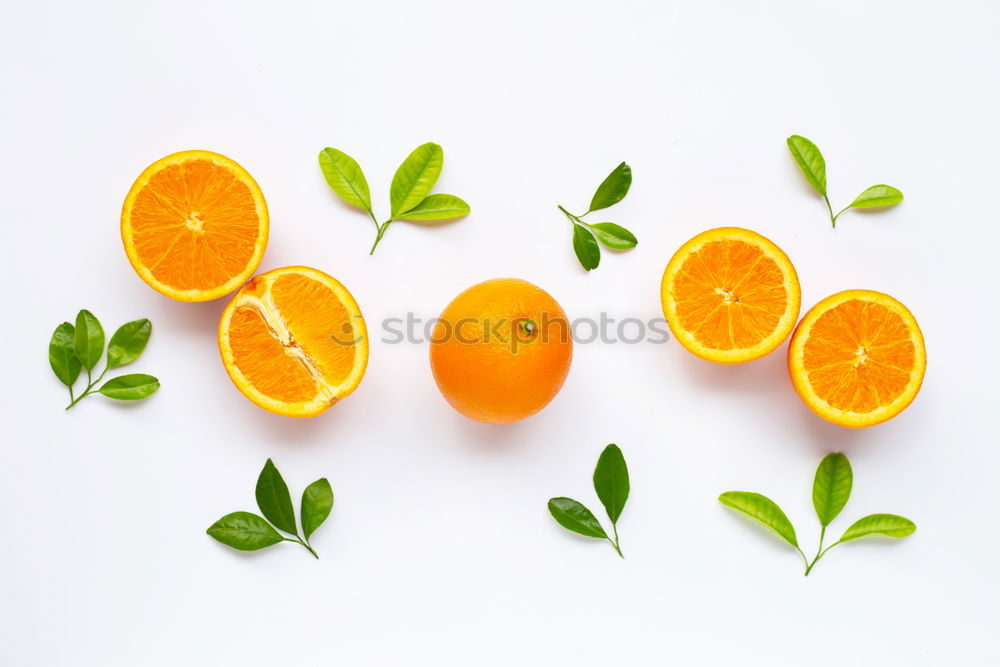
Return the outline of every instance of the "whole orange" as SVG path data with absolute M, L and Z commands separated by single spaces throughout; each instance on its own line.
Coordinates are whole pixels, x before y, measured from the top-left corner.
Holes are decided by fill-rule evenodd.
M 474 285 L 457 296 L 445 309 L 435 325 L 430 347 L 431 369 L 440 391 L 450 404 L 463 415 L 477 421 L 497 424 L 517 421 L 537 413 L 552 400 L 562 387 L 570 367 L 573 345 L 570 325 L 562 308 L 548 293 L 531 283 L 519 279 L 503 278 L 490 280 Z

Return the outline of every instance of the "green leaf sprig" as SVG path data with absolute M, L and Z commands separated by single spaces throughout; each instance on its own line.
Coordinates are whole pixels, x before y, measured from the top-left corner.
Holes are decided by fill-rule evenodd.
M 305 489 L 301 502 L 301 536 L 297 528 L 295 513 L 288 487 L 271 459 L 268 459 L 258 478 L 255 492 L 257 503 L 264 517 L 250 512 L 239 511 L 225 515 L 207 529 L 207 534 L 223 544 L 239 550 L 248 551 L 258 550 L 285 541 L 297 543 L 304 547 L 318 560 L 318 555 L 311 545 L 310 538 L 315 531 L 330 515 L 334 501 L 334 494 L 327 478 L 319 478 Z M 289 538 L 281 534 L 279 530 L 294 536 Z
M 458 218 L 469 214 L 470 208 L 466 202 L 454 195 L 429 193 L 440 176 L 443 165 L 443 150 L 437 143 L 426 143 L 416 148 L 404 161 L 395 172 L 390 189 L 390 217 L 380 224 L 373 211 L 368 183 L 358 162 L 338 149 L 326 147 L 319 154 L 319 164 L 326 181 L 336 194 L 349 204 L 362 209 L 368 213 L 376 227 L 376 237 L 369 255 L 374 252 L 390 224 L 397 219 L 416 221 L 437 221 Z
M 903 201 L 903 195 L 901 191 L 891 186 L 882 184 L 869 187 L 860 194 L 847 206 L 835 214 L 827 194 L 826 171 L 825 159 L 816 145 L 807 138 L 797 135 L 792 135 L 786 140 L 789 150 L 808 181 L 824 199 L 828 208 L 832 225 L 835 229 L 837 218 L 850 208 L 868 208 L 893 206 Z
M 84 398 L 95 393 L 117 400 L 138 400 L 146 398 L 156 392 L 161 385 L 156 377 L 144 374 L 129 374 L 117 376 L 101 384 L 106 373 L 110 370 L 133 362 L 143 353 L 151 334 L 151 323 L 147 318 L 129 322 L 118 328 L 108 344 L 105 369 L 94 379 L 93 371 L 105 353 L 105 333 L 99 320 L 88 310 L 81 310 L 76 317 L 75 325 L 65 321 L 55 329 L 49 344 L 49 361 L 54 374 L 69 390 L 70 402 L 67 411 Z M 78 396 L 74 394 L 74 386 L 82 371 L 86 370 L 87 386 Z
M 561 205 L 557 206 L 573 224 L 573 246 L 578 259 L 585 270 L 589 271 L 597 268 L 600 262 L 601 253 L 598 241 L 607 248 L 620 251 L 634 248 L 637 244 L 637 239 L 630 231 L 621 226 L 610 222 L 590 223 L 584 222 L 582 218 L 594 211 L 610 207 L 624 199 L 631 185 L 633 172 L 627 163 L 621 162 L 600 185 L 594 195 L 587 213 L 577 216 L 570 213 Z
M 851 494 L 853 482 L 853 472 L 847 457 L 839 452 L 827 455 L 821 462 L 815 476 L 812 495 L 814 508 L 821 524 L 820 540 L 816 555 L 811 562 L 799 546 L 793 525 L 778 505 L 761 494 L 737 491 L 732 491 L 721 494 L 718 499 L 722 504 L 744 514 L 761 523 L 796 549 L 802 557 L 807 577 L 819 560 L 831 549 L 846 542 L 870 535 L 882 535 L 895 538 L 907 537 L 916 530 L 915 524 L 907 518 L 890 514 L 871 514 L 860 519 L 847 528 L 839 540 L 824 548 L 826 528 L 843 510 Z
M 617 528 L 617 522 L 627 501 L 630 490 L 629 476 L 625 460 L 619 446 L 610 443 L 600 455 L 593 477 L 594 488 L 607 513 L 612 524 L 614 538 L 609 537 L 595 516 L 587 507 L 575 500 L 564 497 L 551 498 L 548 502 L 549 512 L 558 523 L 570 531 L 589 537 L 608 540 L 623 559 Z

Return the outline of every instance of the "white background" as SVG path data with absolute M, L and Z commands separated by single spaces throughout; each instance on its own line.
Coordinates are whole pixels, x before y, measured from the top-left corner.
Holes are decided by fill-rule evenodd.
M 0 470 L 0 664 L 11 667 L 326 664 L 355 665 L 827 665 L 995 665 L 1000 661 L 996 433 L 998 50 L 999 8 L 990 2 L 456 2 L 6 2 L 0 34 L 0 171 L 4 265 L 4 432 Z M 720 224 L 750 227 L 777 241 L 798 267 L 805 309 L 832 292 L 855 287 L 886 291 L 910 306 L 926 334 L 930 370 L 911 409 L 886 425 L 855 432 L 824 423 L 801 404 L 787 380 L 784 349 L 741 368 L 716 366 L 692 357 L 677 344 L 578 345 L 567 385 L 546 411 L 513 426 L 469 422 L 450 408 L 435 389 L 424 344 L 380 344 L 380 320 L 407 313 L 433 318 L 461 290 L 488 277 L 519 276 L 548 289 L 572 317 L 658 318 L 660 274 L 674 249 L 697 232 Z M 302 263 L 331 273 L 353 291 L 375 336 L 367 375 L 357 392 L 321 417 L 301 422 L 266 414 L 237 393 L 220 364 L 214 331 L 225 302 L 174 303 L 143 285 L 126 261 L 117 231 L 121 202 L 147 163 L 189 147 L 217 150 L 241 162 L 260 183 L 271 211 L 271 238 L 261 270 Z M 715 501 L 727 489 L 763 491 L 784 506 L 809 552 L 819 534 L 809 495 L 816 464 L 829 451 L 846 451 L 855 469 L 855 493 L 832 533 L 871 511 L 903 513 L 919 525 L 906 541 L 874 540 L 837 547 L 804 579 L 798 555 Z M 46 346 L 53 327 L 85 306 L 110 329 L 144 315 L 155 324 L 148 350 L 131 370 L 159 375 L 163 389 L 143 404 L 121 405 L 96 396 L 63 413 L 67 393 L 47 369 Z M 409 151 L 426 140 L 441 143 L 447 156 L 438 191 L 461 195 L 474 209 L 465 220 L 432 229 L 397 222 L 370 258 L 373 230 L 365 215 L 339 203 L 322 179 L 315 157 L 324 145 L 339 147 L 360 160 L 384 216 L 392 172 Z M 313 537 L 321 561 L 291 543 L 247 555 L 215 543 L 203 532 L 219 515 L 254 507 L 253 484 L 266 457 L 273 457 L 296 496 L 315 478 L 328 475 L 338 498 L 330 520 Z M 605 544 L 567 534 L 545 512 L 548 497 L 567 494 L 599 509 L 589 479 L 599 451 L 610 441 L 622 445 L 634 488 L 620 523 L 624 562 Z M 596 185 L 622 159 L 635 169 L 633 191 L 605 217 L 633 229 L 641 243 L 586 275 L 572 253 L 570 226 L 554 205 L 584 210 Z M 833 205 L 843 205 L 868 185 L 887 182 L 904 190 L 906 202 L 884 213 L 845 213 L 835 231 L 784 146 L 789 133 L 808 135 L 825 152 Z

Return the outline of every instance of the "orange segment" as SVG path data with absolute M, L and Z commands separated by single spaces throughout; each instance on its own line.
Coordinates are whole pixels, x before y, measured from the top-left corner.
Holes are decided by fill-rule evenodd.
M 352 314 L 341 300 L 341 296 L 322 283 L 300 274 L 285 274 L 277 278 L 271 286 L 272 299 L 279 307 L 284 322 L 291 336 L 310 352 L 310 360 L 331 383 L 338 384 L 346 380 L 352 369 L 356 351 L 352 345 L 330 345 L 331 338 L 339 339 L 346 343 L 358 337 Z
M 787 338 L 793 327 L 800 309 L 800 288 L 795 270 L 785 253 L 768 239 L 750 230 L 733 227 L 712 229 L 697 235 L 682 246 L 668 262 L 661 284 L 661 299 L 665 316 L 675 338 L 688 350 L 701 358 L 719 363 L 732 364 L 755 360 L 773 351 Z
M 790 377 L 798 394 L 815 413 L 833 423 L 852 428 L 861 428 L 881 423 L 897 415 L 912 402 L 920 388 L 926 367 L 926 354 L 922 334 L 909 309 L 891 296 L 870 290 L 850 290 L 827 297 L 811 309 L 801 321 L 792 337 L 788 360 Z
M 280 415 L 303 417 L 318 415 L 357 388 L 365 372 L 368 356 L 368 342 L 365 324 L 358 305 L 346 288 L 333 278 L 317 270 L 306 267 L 285 267 L 254 277 L 235 295 L 224 311 L 219 327 L 219 342 L 223 363 L 237 388 L 258 406 Z
M 145 282 L 164 295 L 181 301 L 204 301 L 217 298 L 231 292 L 248 279 L 260 264 L 268 237 L 268 213 L 262 193 L 250 175 L 239 164 L 224 156 L 206 151 L 194 150 L 172 154 L 157 161 L 142 172 L 127 195 L 122 211 L 121 232 L 126 253 L 134 269 Z

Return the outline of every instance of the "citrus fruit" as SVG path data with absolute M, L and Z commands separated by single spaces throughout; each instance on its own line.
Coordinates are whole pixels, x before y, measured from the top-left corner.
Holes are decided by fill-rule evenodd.
M 308 267 L 292 266 L 273 270 L 254 277 L 239 290 L 224 310 L 219 326 L 219 343 L 223 364 L 237 388 L 251 401 L 268 411 L 286 416 L 307 417 L 318 415 L 357 388 L 364 374 L 368 358 L 368 342 L 365 322 L 353 297 L 341 283 L 322 272 Z
M 789 347 L 788 364 L 790 376 L 795 390 L 811 410 L 828 421 L 845 427 L 860 428 L 881 423 L 897 415 L 912 402 L 920 388 L 926 367 L 926 354 L 922 334 L 914 317 L 904 305 L 889 295 L 869 290 L 848 290 L 826 297 L 810 310 L 796 328 Z
M 771 241 L 753 231 L 731 226 L 702 232 L 688 241 L 673 255 L 664 272 L 661 284 L 661 299 L 664 313 L 674 337 L 688 350 L 700 358 L 723 364 L 743 363 L 763 357 L 778 347 L 792 331 L 800 309 L 800 289 L 796 272 L 786 254 Z
M 473 286 L 461 293 L 445 308 L 434 328 L 430 348 L 430 364 L 437 385 L 448 402 L 460 413 L 474 420 L 486 423 L 509 423 L 531 416 L 547 405 L 560 390 L 569 371 L 573 349 L 570 325 L 562 308 L 547 292 L 524 280 L 506 278 L 489 280 Z
M 234 161 L 220 154 L 199 150 L 170 154 L 146 168 L 134 183 L 124 202 L 121 219 L 121 235 L 128 259 L 139 276 L 156 291 L 179 301 L 208 301 L 232 292 L 248 279 L 260 264 L 268 238 L 269 219 L 264 197 L 250 174 Z

